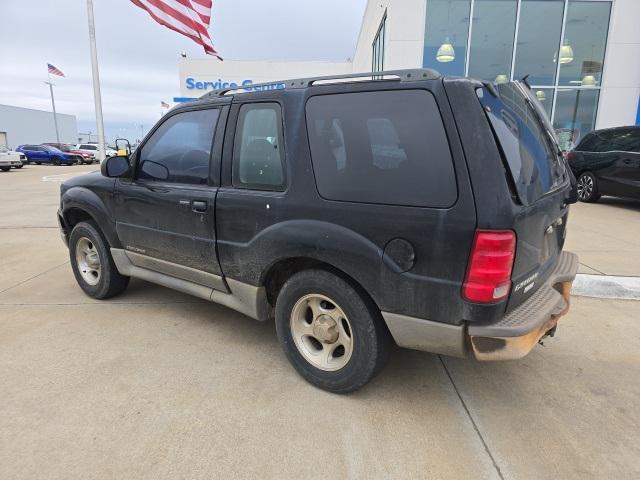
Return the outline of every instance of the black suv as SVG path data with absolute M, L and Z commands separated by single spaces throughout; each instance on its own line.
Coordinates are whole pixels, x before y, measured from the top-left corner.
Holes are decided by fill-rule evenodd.
M 607 195 L 640 199 L 640 126 L 626 126 L 593 131 L 586 135 L 575 148 L 566 156 L 572 170 L 577 179 L 578 195 L 580 200 L 586 202 L 596 202 L 603 195 Z
M 107 159 L 98 172 L 70 179 L 61 186 L 60 225 L 77 282 L 87 294 L 100 300 L 121 293 L 133 276 L 228 306 L 258 320 L 275 319 L 278 338 L 293 367 L 310 383 L 333 392 L 351 392 L 367 383 L 383 366 L 393 340 L 400 346 L 454 356 L 493 360 L 521 358 L 544 336 L 554 335 L 558 318 L 567 311 L 571 284 L 577 269 L 577 256 L 563 251 L 569 203 L 575 200 L 570 177 L 543 109 L 525 83 L 485 84 L 471 79 L 445 78 L 428 69 L 285 81 L 284 85 L 253 85 L 251 91 L 220 90 L 172 110 L 158 122 L 132 155 Z

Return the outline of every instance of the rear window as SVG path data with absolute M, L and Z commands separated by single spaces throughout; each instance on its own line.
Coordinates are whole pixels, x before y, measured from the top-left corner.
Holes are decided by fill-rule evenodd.
M 451 206 L 457 198 L 457 189 L 450 150 L 441 117 L 433 95 L 425 90 L 404 90 L 352 93 L 314 96 L 307 101 L 306 114 L 313 168 L 319 193 L 325 199 L 369 203 L 442 208 Z
M 519 198 L 523 204 L 530 205 L 546 194 L 556 189 L 564 183 L 566 174 L 565 166 L 553 138 L 553 130 L 542 107 L 537 100 L 527 93 L 527 87 L 519 85 L 517 81 L 493 86 L 499 95 L 495 97 L 486 88 L 478 90 L 478 95 L 501 146 L 514 184 Z

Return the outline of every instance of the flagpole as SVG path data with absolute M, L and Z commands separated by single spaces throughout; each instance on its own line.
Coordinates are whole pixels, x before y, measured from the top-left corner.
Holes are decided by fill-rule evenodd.
M 92 0 L 87 0 L 87 7 L 90 47 L 94 95 L 96 122 L 98 137 L 99 151 L 100 161 L 104 160 L 105 156 L 105 144 L 101 97 L 99 76 L 95 32 L 94 13 Z
M 48 82 L 44 82 L 49 85 L 50 92 L 52 104 L 53 115 L 56 135 L 56 141 L 58 144 L 60 143 L 59 130 L 58 126 L 56 110 L 53 89 L 53 84 L 51 80 L 50 74 L 48 72 Z

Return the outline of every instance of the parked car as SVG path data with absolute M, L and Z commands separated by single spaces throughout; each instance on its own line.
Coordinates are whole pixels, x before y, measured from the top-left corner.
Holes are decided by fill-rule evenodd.
M 46 143 L 42 144 L 54 147 L 66 153 L 77 155 L 81 157 L 80 163 L 85 164 L 89 164 L 94 163 L 95 160 L 93 156 L 90 154 L 81 150 L 77 150 L 74 145 L 65 144 L 63 143 Z
M 13 151 L 4 145 L 0 145 L 0 170 L 4 171 L 8 171 L 12 168 L 21 169 L 26 161 L 26 156 L 22 153 Z
M 93 159 L 94 158 L 98 160 L 100 158 L 99 151 L 100 153 L 99 145 L 91 143 L 85 143 L 76 145 L 76 150 L 77 150 L 93 155 Z M 105 158 L 109 158 L 109 157 L 117 155 L 117 151 L 107 147 L 105 150 Z
M 640 198 L 640 126 L 626 126 L 593 131 L 586 135 L 575 148 L 567 156 L 568 163 L 577 179 L 579 199 L 584 202 L 595 202 L 603 195 L 632 198 Z
M 125 291 L 130 277 L 140 278 L 228 306 L 260 321 L 274 318 L 279 341 L 293 367 L 310 383 L 333 392 L 350 392 L 366 384 L 383 366 L 393 340 L 401 347 L 482 360 L 514 359 L 526 355 L 542 338 L 554 335 L 559 317 L 568 311 L 571 285 L 577 270 L 577 256 L 563 250 L 570 203 L 576 201 L 569 174 L 541 104 L 523 82 L 493 85 L 465 78 L 444 78 L 431 69 L 367 74 L 372 80 L 356 82 L 366 74 L 289 81 L 287 89 L 245 92 L 215 91 L 165 114 L 134 154 L 106 159 L 99 171 L 63 182 L 58 219 L 77 282 L 87 295 L 102 300 Z
M 36 145 L 29 144 L 20 146 L 15 150 L 24 154 L 25 154 L 29 162 L 34 162 L 39 165 L 43 163 L 58 165 L 68 165 L 77 164 L 82 161 L 80 155 L 68 153 L 66 153 L 54 147 L 46 145 Z

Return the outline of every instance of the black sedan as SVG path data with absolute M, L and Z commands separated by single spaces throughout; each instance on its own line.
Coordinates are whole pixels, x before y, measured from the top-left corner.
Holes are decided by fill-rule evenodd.
M 640 198 L 640 126 L 626 126 L 593 131 L 586 135 L 575 148 L 567 156 L 568 162 L 577 180 L 578 192 L 578 198 L 585 202 L 596 202 L 603 195 L 632 198 Z

